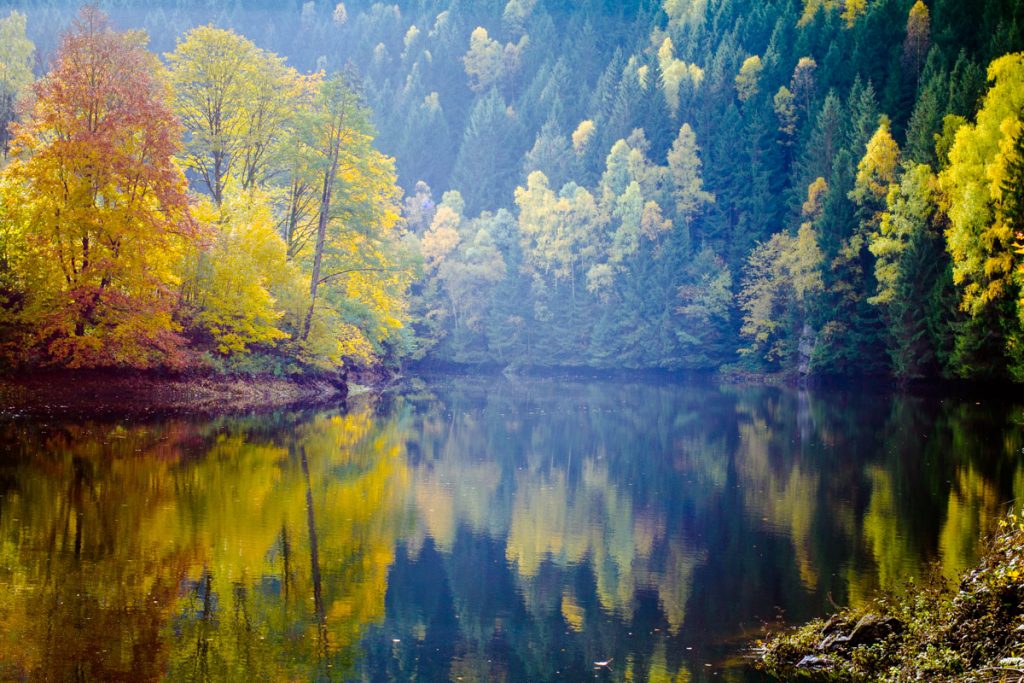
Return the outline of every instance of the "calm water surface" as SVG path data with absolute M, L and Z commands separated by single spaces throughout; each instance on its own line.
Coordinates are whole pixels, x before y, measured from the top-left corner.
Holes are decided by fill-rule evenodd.
M 953 577 L 974 561 L 978 536 L 991 529 L 1009 501 L 1024 499 L 1024 408 L 1003 402 L 663 383 L 535 379 L 446 378 L 344 409 L 208 419 L 0 418 L 0 680 L 193 680 L 648 681 L 762 680 L 746 664 L 744 649 L 771 624 L 797 622 L 832 611 L 829 603 L 856 604 L 934 571 Z

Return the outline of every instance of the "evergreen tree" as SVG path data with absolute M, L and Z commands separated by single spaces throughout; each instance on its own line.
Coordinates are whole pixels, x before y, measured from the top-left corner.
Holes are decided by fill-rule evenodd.
M 452 174 L 452 184 L 463 191 L 468 213 L 472 215 L 488 208 L 498 208 L 510 200 L 517 176 L 522 152 L 519 146 L 520 131 L 513 115 L 496 89 L 492 89 L 478 100 L 469 117 Z

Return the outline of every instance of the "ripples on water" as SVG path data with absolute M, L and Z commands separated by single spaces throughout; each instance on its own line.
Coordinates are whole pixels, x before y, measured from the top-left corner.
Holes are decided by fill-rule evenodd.
M 831 611 L 830 603 L 857 604 L 935 571 L 953 578 L 974 561 L 978 543 L 1013 499 L 1024 500 L 1024 410 L 1005 403 L 666 383 L 450 378 L 339 410 L 200 419 L 167 418 L 133 422 L 14 418 L 0 424 L 0 679 L 85 680 L 648 680 L 652 681 L 761 680 L 744 662 L 744 648 L 769 625 L 805 620 Z

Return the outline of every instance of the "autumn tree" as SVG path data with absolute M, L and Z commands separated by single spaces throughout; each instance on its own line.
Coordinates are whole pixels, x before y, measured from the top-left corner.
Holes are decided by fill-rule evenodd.
M 309 224 L 305 236 L 291 235 L 302 243 L 291 253 L 309 272 L 309 304 L 298 334 L 314 355 L 339 363 L 346 356 L 369 362 L 379 345 L 402 328 L 406 304 L 405 295 L 413 272 L 408 262 L 410 252 L 401 239 L 398 192 L 392 160 L 372 148 L 373 132 L 368 112 L 342 75 L 337 74 L 322 82 L 308 110 L 303 112 L 297 126 L 296 144 L 301 145 L 308 169 L 315 181 L 315 221 Z
M 1024 55 L 1014 54 L 999 58 L 990 65 L 988 75 L 992 83 L 974 123 L 960 126 L 948 155 L 949 165 L 938 177 L 949 222 L 946 233 L 947 245 L 953 264 L 953 276 L 961 294 L 961 308 L 976 320 L 985 319 L 989 334 L 1001 339 L 1011 369 L 1017 377 L 1024 376 L 1024 345 L 1018 311 L 1024 310 L 1020 302 L 1019 267 L 1020 259 L 1014 246 L 1018 238 L 1014 204 L 1004 189 L 1016 185 L 1011 177 L 1016 167 L 1015 143 L 1022 127 L 1021 114 L 1024 109 Z
M 811 101 L 815 94 L 816 82 L 817 62 L 811 57 L 801 57 L 794 69 L 789 88 L 804 112 L 809 112 Z
M 795 236 L 780 231 L 753 250 L 748 259 L 741 289 L 737 297 L 743 316 L 741 335 L 751 342 L 741 353 L 752 354 L 777 367 L 794 361 L 813 298 L 825 290 L 822 272 L 824 256 L 819 246 L 814 222 L 820 219 L 827 184 L 820 178 L 809 186 L 807 200 L 803 207 L 804 220 Z
M 581 121 L 571 136 L 573 149 L 577 155 L 582 155 L 587 148 L 594 136 L 596 126 L 593 121 L 588 119 L 588 120 Z
M 209 335 L 217 352 L 224 355 L 246 354 L 255 346 L 269 349 L 292 336 L 305 312 L 306 293 L 301 273 L 296 264 L 288 262 L 286 245 L 276 230 L 267 193 L 257 189 L 227 193 L 220 208 L 207 203 L 195 210 L 197 218 L 209 222 L 212 241 L 197 246 L 187 256 L 185 287 L 187 305 L 192 309 L 190 321 L 194 331 Z
M 197 175 L 217 205 L 223 201 L 225 186 L 232 178 L 245 190 L 265 181 L 278 142 L 285 134 L 288 121 L 303 87 L 302 79 L 276 55 L 260 49 L 247 39 L 231 31 L 203 25 L 190 31 L 167 57 L 175 94 L 174 109 L 184 124 L 187 136 L 182 164 Z
M 504 49 L 498 41 L 491 39 L 486 28 L 478 27 L 471 33 L 469 49 L 463 59 L 465 70 L 470 80 L 470 87 L 477 92 L 483 92 L 498 83 L 504 74 Z
M 448 296 L 457 332 L 462 326 L 475 333 L 482 332 L 486 320 L 487 308 L 494 286 L 506 276 L 506 264 L 486 224 L 486 214 L 467 228 L 467 239 L 460 242 L 449 256 L 443 260 L 438 269 L 438 276 Z
M 777 118 L 779 131 L 783 137 L 784 144 L 791 145 L 793 137 L 796 131 L 798 119 L 795 104 L 795 99 L 791 91 L 784 86 L 781 86 L 773 98 L 773 108 Z
M 696 137 L 689 124 L 683 124 L 668 154 L 668 167 L 676 205 L 676 217 L 688 225 L 703 206 L 714 202 L 714 195 L 704 190 L 701 172 L 702 163 L 699 154 L 700 150 L 696 142 Z
M 867 145 L 865 154 L 858 164 L 854 188 L 850 194 L 850 198 L 864 209 L 864 220 L 870 229 L 876 227 L 882 216 L 885 206 L 886 198 L 895 182 L 900 160 L 900 150 L 892 136 L 888 119 L 884 118 Z
M 735 84 L 738 98 L 742 101 L 745 102 L 758 93 L 761 74 L 763 70 L 763 64 L 760 56 L 754 55 L 746 59 L 743 63 L 740 70 L 735 79 Z
M 882 308 L 889 336 L 888 344 L 894 374 L 903 377 L 921 377 L 937 369 L 939 347 L 935 319 L 943 314 L 935 309 L 936 288 L 941 287 L 948 260 L 944 256 L 940 229 L 935 226 L 937 180 L 930 167 L 924 164 L 911 165 L 903 172 L 898 184 L 890 185 L 886 201 L 887 207 L 876 230 L 869 235 L 869 249 L 875 258 L 876 293 L 868 302 Z
M 182 343 L 174 317 L 177 253 L 198 234 L 188 208 L 183 175 L 171 157 L 179 151 L 181 130 L 170 104 L 170 91 L 157 58 L 146 50 L 143 33 L 116 33 L 100 11 L 86 6 L 62 39 L 49 74 L 33 87 L 36 100 L 25 124 L 16 126 L 12 150 L 17 157 L 7 169 L 10 191 L 23 191 L 25 234 L 34 255 L 31 264 L 40 286 L 29 294 L 24 313 L 36 332 L 35 339 L 52 362 L 73 366 L 124 365 L 143 367 L 180 362 Z
M 548 186 L 548 180 L 542 172 L 534 171 L 528 178 L 526 187 L 516 188 L 515 196 L 519 211 L 519 225 L 525 252 L 529 254 L 532 266 L 542 273 L 551 272 L 556 279 L 568 281 L 574 289 L 577 269 L 593 254 L 594 235 L 604 222 L 596 202 L 590 192 L 574 184 L 568 185 L 558 194 Z
M 674 44 L 671 37 L 666 36 L 657 52 L 658 62 L 662 78 L 661 85 L 670 111 L 673 116 L 678 113 L 683 94 L 695 92 L 703 81 L 704 71 L 695 64 L 688 64 L 684 61 L 676 57 Z
M 32 67 L 35 49 L 33 43 L 26 37 L 26 15 L 13 11 L 8 16 L 0 20 L 0 152 L 5 160 L 8 154 L 10 139 L 9 125 L 15 120 L 15 105 L 19 97 L 28 87 L 33 80 Z
M 903 45 L 903 52 L 902 59 L 904 65 L 913 76 L 915 81 L 920 72 L 930 47 L 931 39 L 931 20 L 928 8 L 921 0 L 917 0 L 909 12 L 906 28 L 906 35 Z

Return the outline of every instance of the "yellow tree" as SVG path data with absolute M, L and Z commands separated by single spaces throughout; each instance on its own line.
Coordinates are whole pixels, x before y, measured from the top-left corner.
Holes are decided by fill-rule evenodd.
M 219 211 L 207 201 L 198 212 L 212 226 L 213 240 L 207 245 L 198 246 L 188 257 L 187 301 L 194 310 L 192 322 L 198 330 L 210 335 L 218 352 L 222 354 L 239 354 L 247 352 L 253 345 L 270 347 L 291 336 L 286 329 L 295 329 L 305 311 L 306 293 L 301 280 L 302 274 L 294 263 L 288 263 L 285 243 L 275 230 L 269 202 L 265 191 L 253 190 L 227 194 Z
M 735 79 L 735 83 L 738 97 L 741 101 L 745 102 L 758 93 L 759 89 L 760 76 L 763 70 L 763 64 L 760 56 L 754 55 L 746 59 L 743 63 L 740 70 Z
M 276 55 L 260 49 L 247 39 L 231 31 L 204 25 L 189 31 L 173 52 L 166 55 L 169 64 L 175 95 L 174 106 L 185 127 L 187 135 L 183 160 L 185 166 L 196 173 L 218 205 L 222 202 L 226 185 L 233 176 L 245 190 L 265 181 L 278 142 L 282 139 L 304 81 Z
M 25 124 L 16 126 L 12 149 L 18 158 L 7 168 L 9 189 L 28 199 L 21 213 L 34 257 L 29 265 L 39 286 L 28 295 L 23 314 L 52 361 L 70 366 L 127 365 L 144 367 L 180 361 L 181 342 L 173 316 L 176 254 L 198 234 L 188 208 L 183 175 L 171 157 L 180 149 L 180 127 L 170 107 L 170 91 L 157 58 L 146 50 L 143 33 L 116 33 L 100 11 L 86 6 L 61 41 L 50 74 L 34 86 L 36 100 Z
M 676 217 L 688 226 L 704 205 L 715 202 L 714 195 L 704 190 L 701 172 L 702 163 L 699 156 L 700 149 L 697 144 L 695 134 L 689 124 L 683 124 L 668 154 L 668 167 L 676 205 Z
M 0 153 L 6 160 L 10 139 L 8 127 L 15 118 L 15 105 L 18 99 L 31 83 L 33 78 L 32 67 L 34 56 L 34 44 L 26 37 L 26 15 L 12 11 L 6 18 L 0 19 Z
M 950 221 L 946 234 L 948 249 L 952 257 L 954 281 L 961 287 L 963 309 L 975 315 L 1002 297 L 1015 293 L 1015 236 L 1012 223 L 1001 206 L 1007 172 L 1014 159 L 1014 142 L 1022 126 L 1021 113 L 1024 109 L 1024 53 L 1000 57 L 989 66 L 988 76 L 992 83 L 975 123 L 960 126 L 948 155 L 949 165 L 939 176 L 942 200 Z
M 900 161 L 900 151 L 891 134 L 889 120 L 883 116 L 878 128 L 867 144 L 865 155 L 859 162 L 854 188 L 849 194 L 850 199 L 856 202 L 864 214 L 863 223 L 871 229 L 876 229 L 886 208 L 886 197 L 897 182 L 896 175 Z
M 927 164 L 918 164 L 906 170 L 899 184 L 890 185 L 887 197 L 887 209 L 882 216 L 877 230 L 869 234 L 869 249 L 875 257 L 875 274 L 877 282 L 877 294 L 868 301 L 873 304 L 890 304 L 896 299 L 901 276 L 900 266 L 903 256 L 917 233 L 925 229 L 935 209 L 935 176 Z
M 830 12 L 841 8 L 841 16 L 846 22 L 847 28 L 855 25 L 859 17 L 867 11 L 867 0 L 803 0 L 804 10 L 798 25 L 803 26 L 811 22 L 819 11 Z
M 294 111 L 285 142 L 281 147 L 277 160 L 281 173 L 277 191 L 273 193 L 276 205 L 275 214 L 278 220 L 278 231 L 285 240 L 289 259 L 293 259 L 299 252 L 307 247 L 309 241 L 316 233 L 319 202 L 319 193 L 316 154 L 309 146 L 303 143 L 301 126 L 310 116 L 323 83 L 321 73 L 301 77 L 298 96 L 293 102 Z
M 311 106 L 300 118 L 296 140 L 317 192 L 315 222 L 311 221 L 290 237 L 299 245 L 291 256 L 309 269 L 309 305 L 298 336 L 305 345 L 320 349 L 312 353 L 338 363 L 345 356 L 368 362 L 377 346 L 394 336 L 402 327 L 406 309 L 406 294 L 413 272 L 410 261 L 413 247 L 405 243 L 400 220 L 400 192 L 397 186 L 393 161 L 372 147 L 373 133 L 368 112 L 339 74 L 322 82 Z
M 930 14 L 927 6 L 921 0 L 917 0 L 910 10 L 906 27 L 906 36 L 903 46 L 903 63 L 912 73 L 916 79 L 924 64 L 931 42 L 931 29 Z
M 784 231 L 774 234 L 768 242 L 758 245 L 749 256 L 741 291 L 736 296 L 744 316 L 740 334 L 751 341 L 751 345 L 741 350 L 744 354 L 757 353 L 770 363 L 784 361 L 796 351 L 794 340 L 804 322 L 811 297 L 823 291 L 824 284 L 821 272 L 824 256 L 819 246 L 814 222 L 820 219 L 823 199 L 827 193 L 827 186 L 823 178 L 819 178 L 808 187 L 808 199 L 803 206 L 804 220 L 795 237 Z
M 572 143 L 574 152 L 580 156 L 587 148 L 594 136 L 596 126 L 592 120 L 587 119 L 581 122 L 574 131 L 572 135 Z
M 482 27 L 476 27 L 470 37 L 470 47 L 463 59 L 465 70 L 470 80 L 470 88 L 477 92 L 485 91 L 498 82 L 504 74 L 504 58 L 505 52 L 502 46 L 498 41 L 491 39 L 486 29 Z
M 558 195 L 549 187 L 547 178 L 541 171 L 535 171 L 528 176 L 526 188 L 518 187 L 515 192 L 515 201 L 519 208 L 519 223 L 524 249 L 533 267 L 540 272 L 552 272 L 557 280 L 567 280 L 575 287 L 576 269 L 580 264 L 597 255 L 596 240 L 608 220 L 598 206 L 594 198 L 587 190 L 572 183 L 566 185 Z
M 659 64 L 662 74 L 662 85 L 668 105 L 673 115 L 678 113 L 681 93 L 685 92 L 684 88 L 694 92 L 700 85 L 704 76 L 703 70 L 695 64 L 689 64 L 675 57 L 675 48 L 671 37 L 665 37 L 657 53 Z

